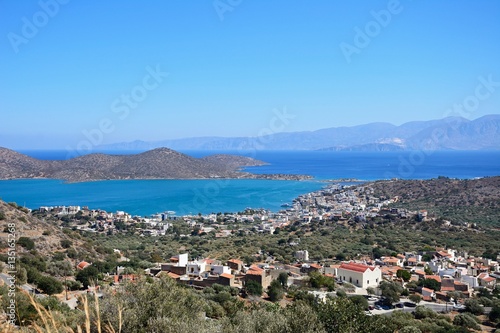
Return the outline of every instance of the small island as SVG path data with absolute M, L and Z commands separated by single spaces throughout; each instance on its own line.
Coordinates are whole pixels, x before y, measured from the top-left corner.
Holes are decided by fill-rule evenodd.
M 311 176 L 303 175 L 273 174 L 255 174 L 243 171 L 244 167 L 264 165 L 268 163 L 251 158 L 242 156 L 221 154 L 208 156 L 201 158 L 195 158 L 167 148 L 159 148 L 137 154 L 129 155 L 90 154 L 66 160 L 39 160 L 5 148 L 0 148 L 0 179 L 28 179 L 39 178 L 60 179 L 70 182 L 78 182 L 102 180 L 149 179 L 211 179 L 215 178 L 232 179 L 259 179 L 282 180 L 300 180 L 311 179 Z

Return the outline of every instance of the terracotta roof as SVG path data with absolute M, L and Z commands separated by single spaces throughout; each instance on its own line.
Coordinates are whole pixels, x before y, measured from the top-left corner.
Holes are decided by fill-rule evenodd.
M 477 278 L 479 279 L 483 279 L 489 276 L 488 275 L 487 273 L 482 273 L 478 275 Z
M 417 262 L 417 258 L 413 257 L 409 257 L 411 258 L 408 258 L 408 262 Z
M 172 278 L 175 279 L 179 279 L 180 277 L 181 276 L 171 272 L 168 272 L 167 275 Z
M 440 251 L 436 253 L 443 257 L 451 257 L 451 254 L 447 253 L 449 252 L 444 251 Z
M 244 265 L 243 261 L 242 261 L 238 259 L 232 259 L 228 260 L 228 262 L 241 265 Z
M 79 269 L 83 269 L 91 265 L 87 262 L 83 261 L 81 262 L 77 265 L 78 270 Z
M 310 267 L 317 269 L 321 269 L 323 267 L 321 265 L 313 263 L 314 264 L 310 264 Z
M 436 275 L 426 275 L 425 274 L 424 279 L 431 279 L 435 280 L 440 283 L 441 283 L 441 279 L 440 276 Z
M 256 270 L 249 270 L 245 273 L 248 275 L 262 275 L 263 271 L 261 269 L 260 271 Z
M 222 277 L 229 279 L 234 279 L 234 275 L 228 274 L 229 273 L 224 273 L 219 276 Z
M 250 270 L 254 271 L 258 271 L 262 272 L 263 270 L 263 269 L 254 264 L 252 264 L 249 269 Z
M 494 277 L 489 276 L 487 277 L 483 278 L 480 280 L 487 282 L 487 283 L 492 282 L 496 280 Z
M 355 263 L 351 262 L 352 263 L 342 263 L 339 268 L 362 273 L 366 272 L 368 269 L 373 271 L 375 268 L 375 267 L 362 264 Z
M 391 263 L 399 263 L 400 259 L 393 257 L 389 258 L 387 258 L 383 259 L 384 262 Z
M 423 287 L 422 290 L 423 293 L 424 291 L 430 293 L 434 293 L 434 290 L 429 288 Z

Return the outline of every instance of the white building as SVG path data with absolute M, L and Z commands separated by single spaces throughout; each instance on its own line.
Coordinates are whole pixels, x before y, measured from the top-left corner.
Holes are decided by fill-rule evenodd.
M 350 263 L 342 263 L 337 270 L 337 277 L 341 280 L 352 284 L 358 287 L 362 288 L 373 287 L 377 287 L 379 283 L 382 279 L 382 276 L 380 268 L 376 266 L 370 266 L 362 264 L 352 262 Z
M 205 261 L 194 261 L 189 263 L 188 263 L 186 267 L 187 267 L 187 274 L 189 275 L 193 275 L 198 276 L 206 271 L 206 265 Z
M 309 259 L 309 255 L 307 250 L 302 250 L 304 251 L 296 251 L 294 255 L 294 257 L 301 261 L 308 261 Z
M 211 273 L 216 275 L 220 275 L 225 273 L 226 274 L 231 274 L 231 270 L 228 266 L 220 265 L 212 265 L 211 268 Z

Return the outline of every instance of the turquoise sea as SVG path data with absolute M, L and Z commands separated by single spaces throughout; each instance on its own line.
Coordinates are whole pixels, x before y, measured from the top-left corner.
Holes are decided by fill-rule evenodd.
M 241 211 L 248 207 L 269 209 L 275 211 L 279 210 L 282 204 L 291 202 L 298 195 L 320 189 L 328 179 L 353 178 L 364 180 L 386 179 L 395 177 L 409 179 L 427 179 L 442 176 L 457 178 L 470 178 L 500 175 L 500 151 L 484 152 L 315 152 L 308 151 L 278 152 L 264 151 L 253 154 L 246 152 L 230 152 L 256 158 L 268 162 L 266 166 L 247 168 L 247 170 L 256 173 L 280 173 L 309 174 L 316 178 L 311 181 L 232 180 L 142 180 L 102 181 L 79 183 L 68 183 L 58 180 L 18 180 L 0 181 L 0 196 L 4 201 L 15 202 L 30 208 L 36 208 L 40 206 L 77 205 L 103 209 L 110 211 L 123 210 L 135 215 L 148 215 L 169 210 L 175 211 L 179 214 Z M 22 151 L 24 153 L 37 158 L 50 159 L 64 159 L 67 153 L 63 151 Z M 220 152 L 194 151 L 185 151 L 192 156 L 198 157 Z

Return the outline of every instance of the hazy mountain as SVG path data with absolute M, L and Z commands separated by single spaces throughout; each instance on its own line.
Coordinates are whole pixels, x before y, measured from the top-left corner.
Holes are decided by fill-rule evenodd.
M 399 126 L 381 122 L 349 127 L 336 127 L 311 131 L 281 133 L 260 137 L 200 137 L 168 140 L 153 142 L 137 141 L 99 146 L 98 149 L 107 150 L 143 150 L 166 146 L 174 149 L 191 150 L 355 150 L 370 151 L 393 150 L 412 150 L 416 149 L 459 150 L 500 149 L 500 115 L 488 115 L 472 121 L 458 117 L 450 117 L 438 120 L 424 121 L 412 121 Z

